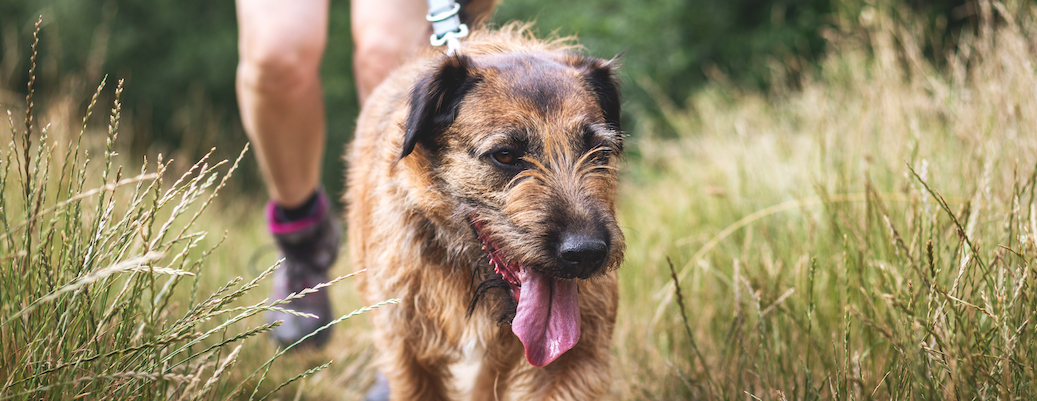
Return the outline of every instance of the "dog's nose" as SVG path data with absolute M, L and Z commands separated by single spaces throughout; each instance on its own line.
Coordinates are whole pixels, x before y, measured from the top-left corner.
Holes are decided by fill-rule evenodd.
M 559 250 L 561 258 L 573 269 L 573 273 L 576 277 L 583 278 L 587 278 L 599 268 L 606 257 L 608 253 L 608 246 L 604 238 L 599 235 L 574 234 L 564 235 L 564 237 Z

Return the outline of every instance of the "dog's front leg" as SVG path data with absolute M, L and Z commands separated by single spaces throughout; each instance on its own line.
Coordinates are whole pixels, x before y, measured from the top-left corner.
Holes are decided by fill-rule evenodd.
M 394 308 L 382 308 L 376 319 L 375 337 L 380 353 L 380 368 L 388 380 L 391 400 L 446 400 L 448 392 L 446 380 L 449 376 L 449 361 L 442 347 L 438 347 L 422 335 L 431 335 L 425 330 L 434 327 L 428 322 L 422 322 L 407 311 L 404 305 Z
M 511 377 L 517 363 L 523 359 L 523 348 L 517 337 L 512 334 L 508 326 L 503 326 L 503 329 L 498 329 L 494 339 L 490 340 L 473 387 L 470 399 L 474 401 L 495 400 L 505 400 Z

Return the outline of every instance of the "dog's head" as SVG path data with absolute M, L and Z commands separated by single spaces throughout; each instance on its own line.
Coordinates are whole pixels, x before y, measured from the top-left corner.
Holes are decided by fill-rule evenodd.
M 467 231 L 471 247 L 483 251 L 471 253 L 489 278 L 476 289 L 472 306 L 487 289 L 500 288 L 508 293 L 514 313 L 504 316 L 525 346 L 528 361 L 536 366 L 545 366 L 574 345 L 579 337 L 578 287 L 581 280 L 593 279 L 618 266 L 623 259 L 624 239 L 615 217 L 616 167 L 623 150 L 618 89 L 613 62 L 566 53 L 444 56 L 413 88 L 400 158 L 419 157 L 433 176 L 434 190 L 449 204 L 451 229 Z

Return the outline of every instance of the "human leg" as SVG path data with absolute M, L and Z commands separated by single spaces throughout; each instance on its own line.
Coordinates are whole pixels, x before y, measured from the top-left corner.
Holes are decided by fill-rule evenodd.
M 325 115 L 319 70 L 327 38 L 328 0 L 237 0 L 240 60 L 237 72 L 237 89 L 243 125 L 253 145 L 271 198 L 279 205 L 286 208 L 299 206 L 308 199 L 319 185 L 321 160 L 324 148 L 325 132 Z
M 236 82 L 243 125 L 251 141 L 271 198 L 266 211 L 269 227 L 286 262 L 274 275 L 273 299 L 280 299 L 327 280 L 327 271 L 336 258 L 340 235 L 337 219 L 325 194 L 319 188 L 321 158 L 324 150 L 325 118 L 319 68 L 326 42 L 328 13 L 328 0 L 237 0 L 240 60 Z M 268 319 L 285 321 L 272 332 L 276 340 L 283 345 L 294 343 L 329 321 L 332 317 L 327 292 L 322 290 L 284 305 L 285 309 L 317 315 L 318 319 L 306 318 L 283 312 L 272 313 Z M 310 343 L 320 345 L 327 339 L 327 331 L 311 338 Z
M 375 88 L 397 67 L 418 49 L 429 44 L 429 37 L 432 33 L 430 23 L 424 18 L 428 11 L 427 2 L 418 0 L 353 0 L 351 4 L 351 19 L 354 44 L 354 71 L 358 94 L 361 105 Z M 481 24 L 488 19 L 494 8 L 497 0 L 462 0 L 462 22 L 471 25 Z
M 405 59 L 426 40 L 430 27 L 425 18 L 427 11 L 427 2 L 414 0 L 352 0 L 351 5 L 351 19 L 354 44 L 354 72 L 361 105 L 378 84 L 387 77 L 390 72 L 403 63 Z

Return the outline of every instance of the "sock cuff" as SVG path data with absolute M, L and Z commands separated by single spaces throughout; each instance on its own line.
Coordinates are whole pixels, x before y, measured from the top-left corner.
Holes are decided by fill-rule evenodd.
M 278 210 L 279 206 L 273 201 L 268 202 L 265 209 L 266 220 L 270 231 L 275 234 L 282 234 L 301 230 L 318 224 L 324 217 L 330 208 L 330 203 L 326 195 L 322 189 L 318 189 L 316 193 L 317 200 L 316 201 L 315 211 L 308 216 L 297 220 L 288 221 L 284 221 L 278 218 Z

